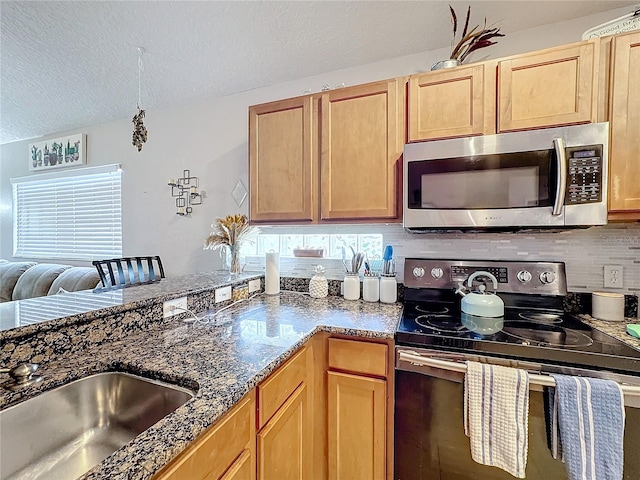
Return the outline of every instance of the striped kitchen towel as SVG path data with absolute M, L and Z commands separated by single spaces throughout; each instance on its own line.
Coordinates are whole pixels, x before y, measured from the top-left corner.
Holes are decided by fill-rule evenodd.
M 473 460 L 481 464 L 498 467 L 518 478 L 525 478 L 528 448 L 529 381 L 527 372 L 523 370 L 468 361 L 465 378 L 464 411 L 465 434 L 470 437 L 471 452 Z
M 623 452 L 625 416 L 624 397 L 619 385 L 613 381 L 581 377 L 572 377 L 560 375 L 553 375 L 557 387 L 547 389 L 550 418 L 550 447 L 554 458 L 561 458 L 566 464 L 569 480 L 621 480 L 623 476 Z

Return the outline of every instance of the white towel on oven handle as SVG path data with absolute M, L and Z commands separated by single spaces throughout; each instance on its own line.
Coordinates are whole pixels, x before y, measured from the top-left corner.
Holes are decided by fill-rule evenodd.
M 528 449 L 529 381 L 528 372 L 523 370 L 468 361 L 464 392 L 464 420 L 465 434 L 470 437 L 470 442 L 472 457 L 477 463 L 500 468 L 517 478 L 525 478 Z

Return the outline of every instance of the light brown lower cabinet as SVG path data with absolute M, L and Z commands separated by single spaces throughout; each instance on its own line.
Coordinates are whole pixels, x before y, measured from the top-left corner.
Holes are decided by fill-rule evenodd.
M 255 479 L 255 473 L 254 462 L 252 462 L 252 456 L 249 449 L 245 449 L 222 477 L 220 480 L 244 480 Z M 214 480 L 215 477 L 207 477 L 207 480 Z
M 328 413 L 329 479 L 333 480 L 376 479 L 384 479 L 386 474 L 386 381 L 384 380 L 336 372 L 328 372 Z
M 308 406 L 308 389 L 306 384 L 302 383 L 291 396 L 258 434 L 258 478 L 262 480 L 291 480 L 310 479 L 312 470 L 312 427 L 309 423 Z
M 206 431 L 183 452 L 155 476 L 153 480 L 217 480 L 222 478 L 226 480 L 255 480 L 255 390 L 252 390 L 229 412 L 218 422 Z
M 392 423 L 388 412 L 392 410 L 393 377 L 389 373 L 393 352 L 393 343 L 370 342 L 343 338 L 331 338 L 323 332 L 311 339 L 286 362 L 248 394 L 233 408 L 155 476 L 154 480 L 319 480 L 328 478 L 338 480 L 373 480 L 391 478 Z

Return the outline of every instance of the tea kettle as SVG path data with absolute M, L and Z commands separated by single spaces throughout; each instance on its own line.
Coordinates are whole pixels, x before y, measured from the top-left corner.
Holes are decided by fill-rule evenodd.
M 456 292 L 463 296 L 461 307 L 462 312 L 481 317 L 502 317 L 504 314 L 504 303 L 500 297 L 495 293 L 498 287 L 498 282 L 494 275 L 485 271 L 475 271 L 467 280 L 467 287 L 470 293 L 466 293 L 466 288 L 462 282 Z M 477 293 L 473 291 L 473 280 L 480 276 L 486 276 L 492 280 L 494 292 L 486 292 L 486 288 L 485 284 L 479 285 Z

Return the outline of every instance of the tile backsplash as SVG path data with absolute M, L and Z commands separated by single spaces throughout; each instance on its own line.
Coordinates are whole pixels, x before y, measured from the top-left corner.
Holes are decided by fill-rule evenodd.
M 603 289 L 604 265 L 618 265 L 624 267 L 623 288 L 605 290 L 634 295 L 640 295 L 640 223 L 627 223 L 581 229 L 575 229 L 557 232 L 533 231 L 510 233 L 445 233 L 411 234 L 405 232 L 401 225 L 392 224 L 382 225 L 341 225 L 294 227 L 263 227 L 263 232 L 284 234 L 292 231 L 308 233 L 379 233 L 383 235 L 383 243 L 393 245 L 397 264 L 398 278 L 401 282 L 405 257 L 415 257 L 494 260 L 561 261 L 566 263 L 568 290 L 575 292 L 588 292 Z M 345 271 L 340 260 L 324 259 L 281 257 L 281 275 L 302 278 L 311 278 L 314 265 L 323 264 L 327 270 L 327 278 L 341 279 Z M 251 257 L 245 267 L 245 271 L 264 271 L 264 257 Z

